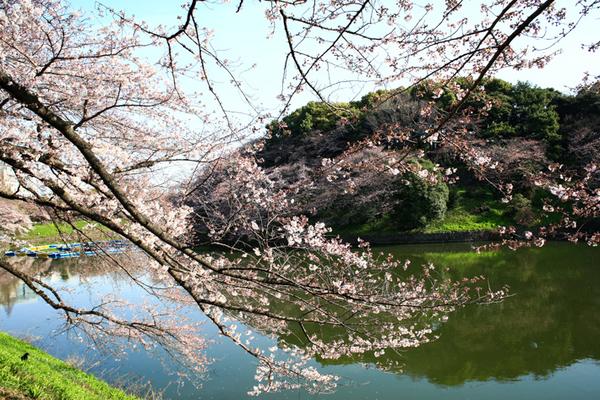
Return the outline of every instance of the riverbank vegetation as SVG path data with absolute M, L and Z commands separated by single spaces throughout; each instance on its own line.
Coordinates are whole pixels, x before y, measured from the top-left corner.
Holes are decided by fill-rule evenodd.
M 587 81 L 573 97 L 523 84 L 512 85 L 489 77 L 499 70 L 546 65 L 561 39 L 600 11 L 598 1 L 579 1 L 564 10 L 551 1 L 482 1 L 473 19 L 460 1 L 418 5 L 411 2 L 273 2 L 218 4 L 192 0 L 151 24 L 138 17 L 134 2 L 112 8 L 101 4 L 88 16 L 64 0 L 0 1 L 0 156 L 3 182 L 0 197 L 39 207 L 60 223 L 81 219 L 100 224 L 137 247 L 143 255 L 143 271 L 157 282 L 147 286 L 136 272 L 137 253 L 126 262 L 104 254 L 111 269 L 122 271 L 152 299 L 143 304 L 130 304 L 118 289 L 93 304 L 73 296 L 62 285 L 0 257 L 0 268 L 21 281 L 91 343 L 109 343 L 118 351 L 133 345 L 165 350 L 185 371 L 175 376 L 201 376 L 207 369 L 206 347 L 211 344 L 186 308 L 165 312 L 162 306 L 180 298 L 256 362 L 256 385 L 247 391 L 253 395 L 289 389 L 328 392 L 337 388 L 337 377 L 313 368 L 314 357 L 332 359 L 418 346 L 436 338 L 436 329 L 460 306 L 501 301 L 507 294 L 502 284 L 491 287 L 481 275 L 455 281 L 428 265 L 412 265 L 391 256 L 379 258 L 366 242 L 357 249 L 331 234 L 331 230 L 386 224 L 393 230 L 464 229 L 474 225 L 499 224 L 498 219 L 509 218 L 531 230 L 508 229 L 502 240 L 510 246 L 540 246 L 559 228 L 572 229 L 571 239 L 600 244 L 599 230 L 581 230 L 581 224 L 600 216 L 598 195 L 596 86 Z M 300 328 L 311 344 L 307 347 L 276 350 L 241 334 L 244 323 L 269 336 L 289 334 Z M 249 23 L 272 33 L 267 41 L 247 44 L 229 26 L 244 26 L 251 14 L 260 19 Z M 259 54 L 263 81 L 246 81 L 245 51 Z M 360 96 L 369 89 L 411 84 L 396 90 L 380 90 L 345 103 L 326 102 L 339 95 Z M 221 248 L 222 252 L 194 252 L 194 234 L 204 243 Z M 322 341 L 306 332 L 342 326 Z M 213 24 L 230 39 L 229 44 L 213 40 Z M 556 213 L 560 223 L 542 228 L 539 221 Z M 263 105 L 250 91 L 260 92 L 277 104 Z M 292 108 L 310 99 L 318 99 L 295 112 Z M 375 315 L 385 322 L 372 332 Z M 277 42 L 272 53 L 257 49 Z M 262 68 L 280 68 L 280 77 Z M 592 52 L 598 44 L 580 43 Z M 268 123 L 267 140 L 260 140 Z
M 600 138 L 598 134 L 600 107 L 600 84 L 582 85 L 575 94 L 565 94 L 550 88 L 540 88 L 524 82 L 514 84 L 495 78 L 485 79 L 481 91 L 474 93 L 465 106 L 471 110 L 469 123 L 464 129 L 465 137 L 481 154 L 475 164 L 493 161 L 485 177 L 465 159 L 462 146 L 440 145 L 441 137 L 427 137 L 421 116 L 432 103 L 440 115 L 448 113 L 473 81 L 460 77 L 445 86 L 428 81 L 407 89 L 383 90 L 367 94 L 359 101 L 332 104 L 312 102 L 269 124 L 267 138 L 259 142 L 258 161 L 277 187 L 294 190 L 295 204 L 289 214 L 309 215 L 314 222 L 322 221 L 344 236 L 403 232 L 430 233 L 493 230 L 511 226 L 521 230 L 530 230 L 559 221 L 560 202 L 551 201 L 551 193 L 535 182 L 535 175 L 549 165 L 560 166 L 564 174 L 582 175 L 589 164 L 600 162 Z M 385 150 L 395 150 L 410 162 L 408 168 L 396 168 L 391 154 Z M 219 188 L 218 181 L 228 179 L 227 167 L 218 172 L 211 171 L 214 188 Z M 581 219 L 576 222 L 589 225 L 598 221 Z M 372 168 L 384 162 L 388 168 Z M 207 232 L 200 222 L 198 231 Z
M 42 239 L 46 240 L 59 239 L 64 235 L 70 235 L 76 230 L 81 230 L 87 227 L 89 223 L 84 220 L 75 220 L 72 224 L 63 222 L 63 223 L 46 222 L 35 224 L 25 233 L 19 236 L 23 240 L 33 241 Z
M 75 219 L 68 222 L 41 222 L 33 225 L 30 229 L 17 237 L 29 243 L 47 243 L 50 241 L 62 242 L 69 241 L 83 241 L 106 240 L 114 239 L 118 237 L 107 228 L 98 223 L 89 221 L 84 219 Z
M 36 399 L 59 400 L 134 400 L 139 398 L 127 394 L 88 374 L 62 361 L 57 359 L 27 343 L 0 331 L 0 398 L 19 400 Z M 27 354 L 26 361 L 20 358 Z

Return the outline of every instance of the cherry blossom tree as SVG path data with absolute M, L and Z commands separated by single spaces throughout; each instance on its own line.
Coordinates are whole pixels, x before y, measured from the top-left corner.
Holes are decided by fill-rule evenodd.
M 306 365 L 312 356 L 335 358 L 356 353 L 382 353 L 385 349 L 415 346 L 436 338 L 433 328 L 457 307 L 473 301 L 487 302 L 501 299 L 506 291 L 481 289 L 480 278 L 452 283 L 431 266 L 411 267 L 406 261 L 378 255 L 364 242 L 356 249 L 331 236 L 327 227 L 290 212 L 294 199 L 294 188 L 278 187 L 256 162 L 251 145 L 240 151 L 269 118 L 255 108 L 235 70 L 210 45 L 211 32 L 203 26 L 200 14 L 211 10 L 196 0 L 186 3 L 180 25 L 172 29 L 151 26 L 121 10 L 98 7 L 110 23 L 98 28 L 58 0 L 0 0 L 0 160 L 13 168 L 19 188 L 1 193 L 2 198 L 26 201 L 46 209 L 58 220 L 86 219 L 128 240 L 144 253 L 144 268 L 169 289 L 149 286 L 131 274 L 132 261 L 107 256 L 108 260 L 156 298 L 194 305 L 227 337 L 258 360 L 257 384 L 252 393 L 305 386 L 315 391 L 335 388 L 335 378 Z M 409 81 L 411 87 L 430 79 L 440 83 L 435 92 L 444 91 L 458 75 L 473 75 L 470 87 L 460 89 L 457 102 L 442 114 L 429 102 L 420 111 L 427 122 L 424 140 L 439 140 L 460 151 L 462 157 L 485 178 L 494 161 L 470 145 L 467 127 L 473 115 L 465 102 L 480 91 L 483 77 L 501 68 L 542 67 L 551 57 L 554 49 L 534 50 L 526 44 L 536 40 L 559 40 L 599 7 L 596 1 L 581 1 L 567 10 L 553 1 L 488 1 L 478 4 L 477 20 L 463 17 L 463 1 L 446 1 L 443 5 L 372 1 L 325 1 L 270 1 L 259 4 L 269 26 L 282 37 L 288 48 L 282 73 L 281 116 L 303 89 L 327 103 L 328 94 L 351 81 L 367 80 L 377 84 Z M 66 302 L 62 293 L 26 269 L 1 259 L 0 267 L 18 278 L 66 318 L 67 322 L 93 339 L 115 337 L 162 345 L 198 371 L 207 362 L 201 353 L 206 344 L 192 323 L 182 323 L 178 316 L 168 319 L 160 308 L 147 307 L 134 314 L 121 313 L 122 303 L 117 300 L 88 309 Z M 596 168 L 590 165 L 588 175 L 567 182 L 567 177 L 546 174 L 538 181 L 562 199 L 577 199 L 576 212 L 598 215 L 598 193 L 586 185 Z M 258 349 L 239 333 L 233 320 L 245 322 L 264 333 L 301 332 L 311 346 L 284 349 L 285 358 L 273 349 Z M 197 202 L 212 244 L 220 246 L 220 252 L 195 252 L 190 245 L 192 210 L 186 202 L 189 193 L 206 193 Z M 408 145 L 396 152 L 379 151 L 370 159 L 375 171 L 395 174 L 404 170 L 424 174 L 407 161 L 420 153 Z M 211 73 L 216 70 L 227 77 L 233 89 L 248 106 L 250 118 L 242 123 L 229 111 Z M 351 157 L 323 161 L 323 173 L 338 180 Z M 169 185 L 172 167 L 182 163 L 192 171 L 180 187 Z M 318 326 L 331 327 L 336 333 L 326 342 L 312 333 Z M 393 120 L 386 133 L 405 140 L 402 128 Z M 212 172 L 226 170 L 227 182 L 212 182 Z M 359 146 L 379 146 L 378 135 L 364 139 Z M 333 71 L 325 81 L 318 71 Z M 252 6 L 241 0 L 236 10 Z M 205 197 L 220 193 L 216 202 Z M 339 81 L 335 71 L 345 71 Z M 84 237 L 90 230 L 76 230 Z

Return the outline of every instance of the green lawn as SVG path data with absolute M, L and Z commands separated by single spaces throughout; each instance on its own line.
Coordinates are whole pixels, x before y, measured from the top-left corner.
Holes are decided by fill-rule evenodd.
M 449 206 L 444 219 L 432 222 L 425 227 L 413 231 L 417 233 L 461 232 L 466 231 L 493 230 L 501 226 L 515 225 L 515 221 L 507 215 L 507 205 L 502 203 L 488 190 L 477 188 L 454 188 L 452 193 L 453 199 Z M 387 215 L 383 218 L 363 224 L 349 226 L 342 228 L 334 229 L 334 234 L 347 235 L 392 234 L 398 231 L 393 222 Z
M 46 223 L 37 224 L 32 227 L 27 233 L 21 237 L 25 239 L 42 238 L 59 236 L 62 234 L 69 234 L 73 233 L 74 229 L 70 224 L 64 223 L 55 224 L 51 222 Z M 83 229 L 89 222 L 82 220 L 77 220 L 72 224 L 78 229 Z
M 18 238 L 26 241 L 35 242 L 42 239 L 46 241 L 51 240 L 61 241 L 62 237 L 72 235 L 75 231 L 74 227 L 78 230 L 86 231 L 84 232 L 93 239 L 96 240 L 108 239 L 110 235 L 110 229 L 96 223 L 91 223 L 85 220 L 77 220 L 72 223 L 72 225 L 64 222 L 56 224 L 51 222 L 36 224 L 26 233 L 19 236 Z
M 492 230 L 502 226 L 514 225 L 515 221 L 511 218 L 507 216 L 507 206 L 494 198 L 490 192 L 479 190 L 456 189 L 452 194 L 455 198 L 451 207 L 447 210 L 445 218 L 439 221 L 434 222 L 425 227 L 424 232 L 428 233 L 443 232 L 455 232 L 481 230 Z
M 137 399 L 137 397 L 129 395 L 88 374 L 57 359 L 25 342 L 14 338 L 5 333 L 0 332 L 0 398 L 64 400 L 79 400 Z M 21 357 L 26 352 L 30 354 L 28 360 L 22 362 Z

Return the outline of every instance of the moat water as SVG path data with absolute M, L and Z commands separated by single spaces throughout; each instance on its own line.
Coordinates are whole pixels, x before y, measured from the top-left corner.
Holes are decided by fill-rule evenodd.
M 448 322 L 438 329 L 439 339 L 418 348 L 388 352 L 377 359 L 364 356 L 335 363 L 313 360 L 318 369 L 342 376 L 340 387 L 332 394 L 311 395 L 303 391 L 290 391 L 260 396 L 269 399 L 563 399 L 600 399 L 600 249 L 565 243 L 550 243 L 544 247 L 474 253 L 467 244 L 399 246 L 376 248 L 420 264 L 428 262 L 448 267 L 455 278 L 484 274 L 494 288 L 509 284 L 512 296 L 498 304 L 468 306 L 450 314 Z M 89 371 L 115 384 L 148 384 L 169 399 L 241 399 L 254 384 L 255 361 L 225 338 L 219 338 L 214 328 L 206 324 L 204 334 L 216 341 L 207 349 L 207 356 L 213 359 L 199 388 L 190 384 L 174 385 L 171 364 L 143 351 L 132 350 L 124 357 L 103 354 L 80 342 L 72 335 L 61 331 L 62 322 L 57 313 L 33 294 L 21 282 L 0 271 L 0 329 L 16 336 L 33 339 L 35 344 L 59 358 L 84 358 Z M 70 295 L 73 300 L 86 303 L 117 290 L 133 302 L 144 302 L 144 292 L 117 273 L 109 273 L 94 267 L 94 257 L 76 260 L 46 262 L 36 267 L 46 280 L 73 290 Z M 258 342 L 270 346 L 285 338 L 258 338 Z M 192 318 L 203 319 L 199 313 Z

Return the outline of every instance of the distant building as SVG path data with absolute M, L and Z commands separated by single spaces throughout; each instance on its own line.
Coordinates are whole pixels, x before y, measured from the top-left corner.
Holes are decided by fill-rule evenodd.
M 0 162 L 0 190 L 5 191 L 12 191 L 16 190 L 18 186 L 18 182 L 14 172 L 11 167 L 1 161 Z

